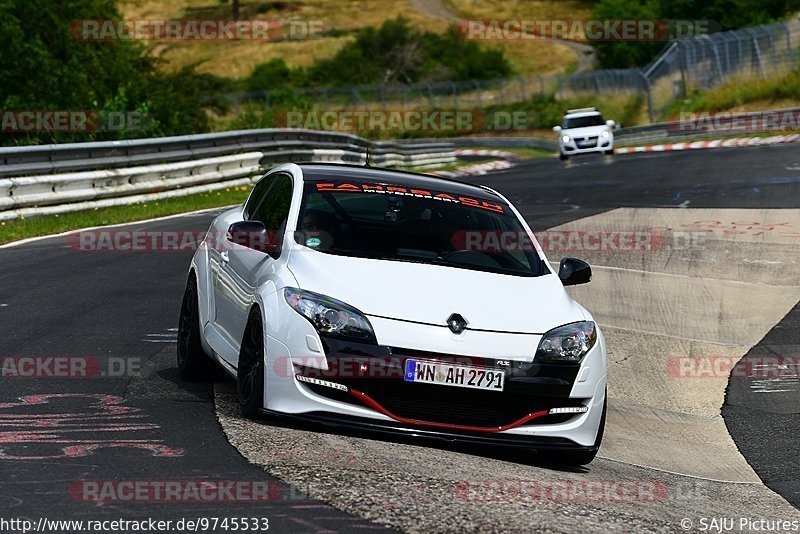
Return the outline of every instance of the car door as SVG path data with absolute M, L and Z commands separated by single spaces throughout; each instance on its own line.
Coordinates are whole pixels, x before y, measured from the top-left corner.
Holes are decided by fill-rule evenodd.
M 229 225 L 241 219 L 233 215 L 230 217 L 218 219 L 210 232 L 208 243 L 209 263 L 212 291 L 210 320 L 218 331 L 230 342 L 229 336 L 223 331 L 222 320 L 231 316 L 234 312 L 230 305 L 234 301 L 233 296 L 228 294 L 232 291 L 232 282 L 227 271 L 222 270 L 223 265 L 230 261 L 231 243 L 225 238 Z M 243 218 L 247 218 L 264 198 L 274 181 L 274 175 L 266 175 L 256 184 L 243 208 Z
M 281 246 L 292 201 L 293 183 L 291 175 L 280 173 L 275 175 L 272 184 L 260 200 L 249 209 L 245 208 L 244 215 L 248 220 L 257 220 L 265 225 L 270 242 L 278 245 L 278 249 L 272 254 L 258 251 L 230 241 L 227 254 L 223 253 L 220 265 L 220 281 L 224 281 L 219 296 L 217 323 L 222 333 L 237 350 L 236 358 L 250 310 L 254 301 L 257 289 L 275 268 L 274 262 L 281 256 Z

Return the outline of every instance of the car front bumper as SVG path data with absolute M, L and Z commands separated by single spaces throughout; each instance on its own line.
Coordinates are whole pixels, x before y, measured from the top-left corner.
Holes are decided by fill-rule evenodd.
M 595 137 L 590 138 L 585 142 L 581 139 L 571 138 L 568 143 L 564 143 L 563 140 L 559 140 L 559 148 L 561 153 L 566 155 L 605 152 L 613 149 L 614 143 L 614 139 L 611 135 L 609 138 Z
M 267 335 L 267 349 L 265 413 L 287 415 L 322 422 L 328 425 L 449 441 L 513 445 L 531 448 L 589 450 L 594 446 L 605 402 L 606 372 L 605 342 L 600 332 L 597 342 L 578 366 L 541 365 L 535 362 L 508 362 L 505 392 L 488 392 L 448 386 L 404 382 L 402 374 L 406 359 L 432 359 L 464 364 L 463 357 L 444 356 L 401 348 L 322 339 L 322 351 L 309 359 L 307 350 L 289 350 L 288 344 Z M 498 368 L 498 360 L 487 358 L 471 358 L 471 365 Z M 550 408 L 581 407 L 583 413 L 549 414 Z M 343 358 L 348 365 L 340 365 Z

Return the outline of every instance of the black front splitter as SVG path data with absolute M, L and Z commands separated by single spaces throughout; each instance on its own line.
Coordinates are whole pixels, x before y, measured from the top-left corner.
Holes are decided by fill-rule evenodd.
M 443 443 L 509 447 L 546 452 L 594 452 L 599 448 L 595 446 L 581 446 L 566 438 L 550 437 L 533 437 L 496 433 L 483 433 L 451 432 L 444 430 L 427 430 L 395 422 L 380 422 L 364 418 L 340 416 L 323 412 L 313 412 L 301 414 L 289 414 L 263 409 L 259 411 L 264 415 L 298 423 L 321 425 L 342 432 L 358 432 L 389 436 L 406 440 L 417 440 Z

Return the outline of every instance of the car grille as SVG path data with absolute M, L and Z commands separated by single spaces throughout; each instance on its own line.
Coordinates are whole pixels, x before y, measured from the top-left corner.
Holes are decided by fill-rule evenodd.
M 559 385 L 553 386 L 539 384 L 515 383 L 513 370 L 507 369 L 506 391 L 498 392 L 431 384 L 406 382 L 396 374 L 383 375 L 378 378 L 371 378 L 367 376 L 351 377 L 331 377 L 326 379 L 364 393 L 394 415 L 400 418 L 427 422 L 482 427 L 496 427 L 512 424 L 531 413 L 557 407 L 582 406 L 582 400 L 568 398 L 577 368 L 570 368 Z M 333 400 L 364 406 L 358 398 L 346 392 L 316 384 L 305 384 L 315 392 Z M 533 419 L 528 424 L 553 424 L 568 421 L 575 414 L 556 414 Z M 393 356 L 400 358 L 425 356 L 423 352 L 399 349 L 392 349 Z M 301 369 L 302 375 L 315 376 L 313 369 Z M 494 360 L 483 360 L 483 364 L 494 367 Z M 441 355 L 438 359 L 449 358 Z M 401 351 L 406 353 L 399 357 Z
M 597 146 L 598 139 L 595 135 L 594 137 L 579 138 L 575 138 L 576 146 L 579 148 L 592 148 Z

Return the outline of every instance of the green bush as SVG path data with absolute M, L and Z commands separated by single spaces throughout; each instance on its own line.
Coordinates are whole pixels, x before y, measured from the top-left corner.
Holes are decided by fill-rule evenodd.
M 224 102 L 205 95 L 220 93 L 228 87 L 227 82 L 212 76 L 198 74 L 190 67 L 173 74 L 160 74 L 156 62 L 139 43 L 121 40 L 91 42 L 83 40 L 71 32 L 71 23 L 84 19 L 104 19 L 118 20 L 122 18 L 111 0 L 0 0 L 0 110 L 65 110 L 74 111 L 144 113 L 147 117 L 141 125 L 116 131 L 3 133 L 2 144 L 84 141 L 190 133 L 208 131 L 210 124 L 205 108 L 224 110 Z
M 487 49 L 474 41 L 466 40 L 452 27 L 443 35 L 417 30 L 411 27 L 406 19 L 400 17 L 385 22 L 379 28 L 367 27 L 358 31 L 353 41 L 345 45 L 334 57 L 317 61 L 307 69 L 289 69 L 281 58 L 259 65 L 245 83 L 249 91 L 280 89 L 288 87 L 404 83 L 451 81 L 474 79 L 502 78 L 512 74 L 512 68 L 501 50 Z
M 730 30 L 772 22 L 788 16 L 800 10 L 800 0 L 601 0 L 592 8 L 592 19 L 617 20 L 655 19 L 664 22 L 677 20 L 692 21 L 708 21 L 709 31 Z M 642 66 L 656 58 L 666 43 L 662 41 L 595 41 L 590 44 L 595 48 L 600 65 L 605 68 L 620 68 Z

